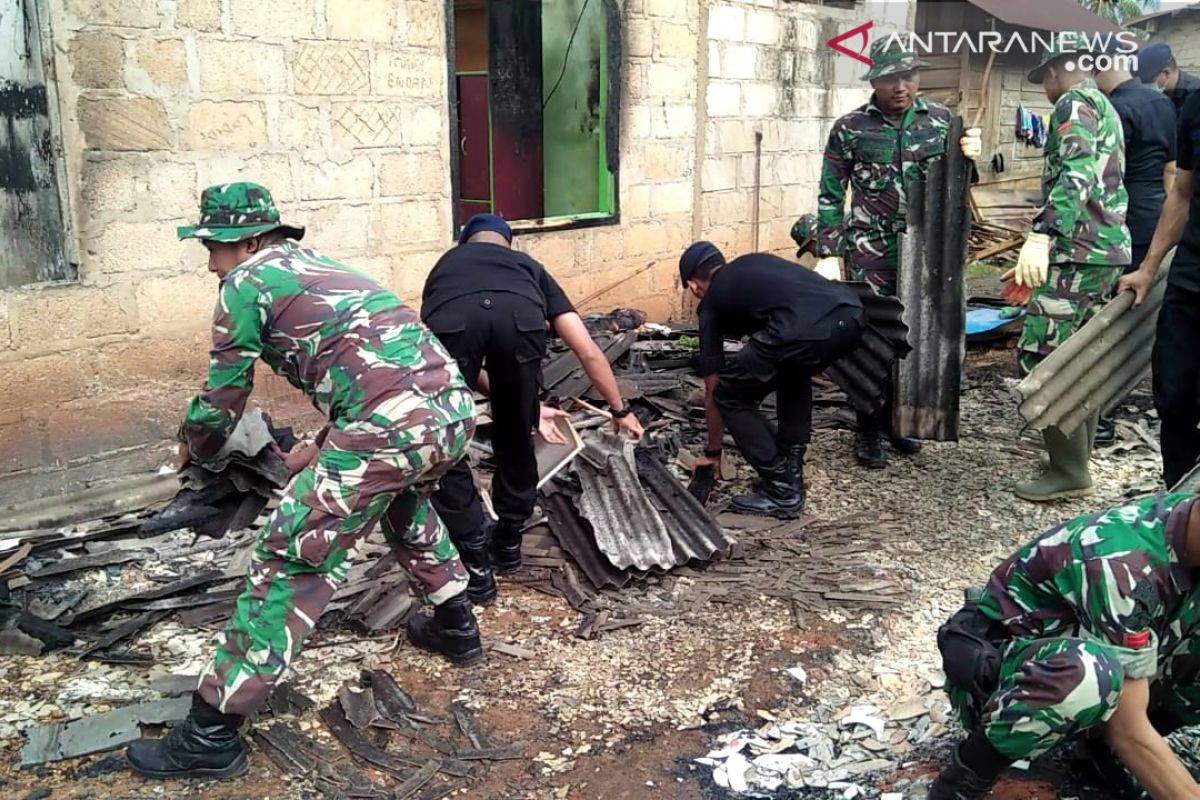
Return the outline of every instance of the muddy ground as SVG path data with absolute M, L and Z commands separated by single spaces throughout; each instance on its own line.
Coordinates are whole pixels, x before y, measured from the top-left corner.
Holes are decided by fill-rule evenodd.
M 809 513 L 819 520 L 838 520 L 856 514 L 892 520 L 871 557 L 872 569 L 902 582 L 907 594 L 900 606 L 857 616 L 837 611 L 807 619 L 802 629 L 785 603 L 762 596 L 748 578 L 742 602 L 690 608 L 688 580 L 671 581 L 669 591 L 657 580 L 627 591 L 664 609 L 641 624 L 585 641 L 573 636 L 580 616 L 562 601 L 513 582 L 503 583 L 501 601 L 480 614 L 484 632 L 533 652 L 528 661 L 492 653 L 484 666 L 457 671 L 389 636 L 363 642 L 340 630 L 321 630 L 295 666 L 295 684 L 324 704 L 363 667 L 384 667 L 430 713 L 444 713 L 454 700 L 472 707 L 496 744 L 524 743 L 523 759 L 483 765 L 474 782 L 436 777 L 419 797 L 637 799 L 730 797 L 712 783 L 710 768 L 695 764 L 723 733 L 763 723 L 763 713 L 781 720 L 806 719 L 865 702 L 886 706 L 912 692 L 931 692 L 930 677 L 939 667 L 934 644 L 935 627 L 960 605 L 963 586 L 981 581 L 1001 558 L 1048 526 L 1074 515 L 1120 501 L 1131 486 L 1146 486 L 1155 479 L 1153 454 L 1135 441 L 1127 451 L 1098 454 L 1093 465 L 1098 491 L 1092 499 L 1036 507 L 1012 497 L 1011 486 L 1037 470 L 1036 440 L 1019 436 L 1011 349 L 973 353 L 963 400 L 963 435 L 959 443 L 930 444 L 916 458 L 895 458 L 887 471 L 869 472 L 855 465 L 849 431 L 819 431 L 809 451 Z M 7 767 L 0 769 L 0 798 L 303 798 L 320 796 L 311 784 L 286 777 L 256 748 L 248 775 L 224 784 L 198 782 L 148 783 L 127 774 L 118 752 L 24 770 L 14 768 L 22 736 L 5 739 Z M 14 732 L 34 719 L 57 719 L 52 703 L 63 681 L 98 667 L 66 657 L 0 659 L 0 716 Z M 948 724 L 945 732 L 905 754 L 902 769 L 864 782 L 874 789 L 892 787 L 908 796 L 924 796 L 922 778 L 930 775 L 958 733 Z M 1050 762 L 1005 780 L 995 798 L 1103 797 L 1103 790 L 1068 784 L 1062 765 Z M 150 642 L 164 667 L 184 672 L 202 661 L 211 632 L 183 631 L 169 625 L 156 631 Z M 107 667 L 96 672 L 103 681 L 138 683 L 138 668 Z M 810 678 L 801 689 L 783 670 L 800 664 Z M 314 736 L 324 731 L 312 712 L 301 723 Z

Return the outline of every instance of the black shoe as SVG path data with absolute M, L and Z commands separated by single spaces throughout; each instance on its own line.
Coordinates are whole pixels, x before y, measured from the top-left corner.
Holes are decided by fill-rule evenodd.
M 855 456 L 860 465 L 869 469 L 881 469 L 886 468 L 888 462 L 887 457 L 883 450 L 880 434 L 861 434 L 858 438 Z
M 477 605 L 486 605 L 494 602 L 497 592 L 496 583 L 493 574 L 489 542 L 485 530 L 480 527 L 455 543 L 468 574 L 468 583 L 467 594 L 470 600 Z
M 905 437 L 890 437 L 889 442 L 892 448 L 900 455 L 909 456 L 915 455 L 921 452 L 922 448 L 921 442 L 917 439 Z
M 458 666 L 470 666 L 483 660 L 483 650 L 479 631 L 470 601 L 465 592 L 435 606 L 433 616 L 419 614 L 410 619 L 407 630 L 409 639 L 415 646 L 441 654 Z
M 731 503 L 733 510 L 742 513 L 788 519 L 796 518 L 803 510 L 805 500 L 802 480 L 797 484 L 789 473 L 786 460 L 782 459 L 779 463 L 769 468 L 759 470 L 762 479 L 759 489 L 751 494 L 734 497 Z
M 143 777 L 161 779 L 192 777 L 227 779 L 242 775 L 248 768 L 247 750 L 238 732 L 244 717 L 223 714 L 203 701 L 198 693 L 194 693 L 191 710 L 187 719 L 160 739 L 141 739 L 130 744 L 126 751 L 126 760 L 132 771 Z
M 959 745 L 954 752 L 951 763 L 943 771 L 931 787 L 927 800 L 984 800 L 990 792 L 1001 771 L 1011 763 L 997 752 L 980 733 L 973 733 L 966 741 Z
M 803 470 L 807 447 L 802 444 L 795 444 L 784 447 L 788 480 L 803 496 L 804 490 Z
M 1115 421 L 1110 418 L 1100 417 L 1097 425 L 1094 443 L 1094 447 L 1108 447 L 1113 445 L 1116 440 L 1116 430 Z
M 522 564 L 522 557 L 521 550 L 523 534 L 520 528 L 509 523 L 502 521 L 495 526 L 492 534 L 491 545 L 492 565 L 496 573 L 502 575 L 510 574 L 520 571 Z

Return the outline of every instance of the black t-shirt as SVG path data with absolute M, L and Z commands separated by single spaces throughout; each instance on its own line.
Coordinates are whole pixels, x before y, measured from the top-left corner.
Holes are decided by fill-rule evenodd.
M 861 302 L 851 290 L 800 265 L 770 254 L 756 253 L 737 258 L 715 272 L 708 290 L 699 307 L 700 349 L 699 372 L 707 376 L 718 372 L 724 364 L 724 339 L 741 339 L 767 329 L 780 341 L 806 341 L 819 338 L 825 334 L 816 324 L 835 309 L 844 306 L 862 308 Z
M 1134 245 L 1147 245 L 1151 242 L 1165 198 L 1163 171 L 1165 164 L 1176 160 L 1177 134 L 1177 116 L 1175 107 L 1165 95 L 1150 88 L 1136 79 L 1131 79 L 1115 88 L 1109 97 L 1121 120 L 1124 132 L 1126 161 L 1125 184 L 1129 194 L 1128 224 Z
M 1189 210 L 1189 218 L 1169 275 L 1169 281 L 1179 287 L 1200 292 L 1200 179 L 1195 184 Z M 1184 106 L 1179 122 L 1178 153 L 1178 169 L 1194 172 L 1200 165 L 1200 93 L 1193 93 Z
M 421 313 L 423 319 L 427 319 L 441 306 L 458 298 L 483 292 L 505 292 L 515 294 L 534 302 L 542 309 L 547 322 L 575 309 L 559 285 L 540 263 L 523 253 L 500 245 L 488 243 L 466 243 L 453 248 L 443 255 L 428 276 L 423 292 Z

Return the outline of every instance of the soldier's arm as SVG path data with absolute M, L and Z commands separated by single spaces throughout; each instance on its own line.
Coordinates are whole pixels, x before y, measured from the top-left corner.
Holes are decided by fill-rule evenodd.
M 824 156 L 819 187 L 816 246 L 818 257 L 842 256 L 842 239 L 844 223 L 846 193 L 853 165 L 853 155 L 848 132 L 842 122 L 838 120 L 831 131 Z
M 1148 679 L 1126 679 L 1115 712 L 1105 727 L 1105 736 L 1111 748 L 1136 777 L 1154 800 L 1200 800 L 1200 790 L 1188 771 L 1175 755 L 1163 737 L 1157 733 L 1147 716 L 1150 692 Z
M 181 439 L 186 443 L 192 457 L 201 462 L 217 453 L 237 425 L 253 387 L 254 362 L 262 352 L 262 329 L 265 322 L 265 309 L 260 306 L 258 287 L 235 276 L 224 283 L 214 317 L 212 346 L 207 380 L 203 391 L 189 402 L 181 432 Z
M 1033 230 L 1053 236 L 1070 238 L 1084 202 L 1097 178 L 1095 162 L 1096 143 L 1099 121 L 1093 107 L 1084 103 L 1074 101 L 1060 104 L 1056 109 L 1051 122 L 1057 129 L 1062 168 L 1050 188 L 1044 207 L 1034 220 Z

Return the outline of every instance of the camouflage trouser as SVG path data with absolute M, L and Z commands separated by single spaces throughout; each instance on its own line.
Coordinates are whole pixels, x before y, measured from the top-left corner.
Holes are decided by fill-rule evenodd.
M 865 281 L 870 283 L 878 295 L 885 297 L 893 297 L 897 295 L 898 281 L 898 271 L 894 269 L 863 269 L 848 262 L 847 266 L 851 281 Z
M 1024 325 L 1019 343 L 1019 362 L 1022 372 L 1027 374 L 1097 313 L 1105 302 L 1122 273 L 1123 267 L 1106 267 L 1067 265 L 1052 265 L 1046 283 L 1034 290 L 1027 305 Z
M 438 479 L 465 453 L 475 427 L 471 419 L 436 428 L 390 431 L 391 447 L 370 451 L 349 451 L 327 442 L 317 465 L 298 473 L 259 536 L 242 594 L 237 599 L 234 616 L 218 639 L 215 656 L 200 678 L 199 691 L 204 700 L 225 713 L 247 715 L 259 708 L 301 647 L 352 564 L 354 550 L 379 521 L 401 565 L 409 571 L 417 595 L 436 605 L 465 591 L 467 574 L 442 522 L 429 502 Z M 359 485 L 387 488 L 360 495 Z
M 1013 761 L 1037 757 L 1071 737 L 1099 727 L 1114 715 L 1124 683 L 1124 670 L 1113 650 L 1098 642 L 1075 638 L 1014 641 L 1007 649 L 1001 664 L 998 687 L 981 710 L 974 705 L 965 691 L 949 686 L 949 696 L 965 729 L 982 731 L 995 749 Z M 1152 684 L 1150 709 L 1164 712 L 1186 726 L 1200 723 L 1200 635 L 1184 639 L 1162 663 L 1159 678 Z

